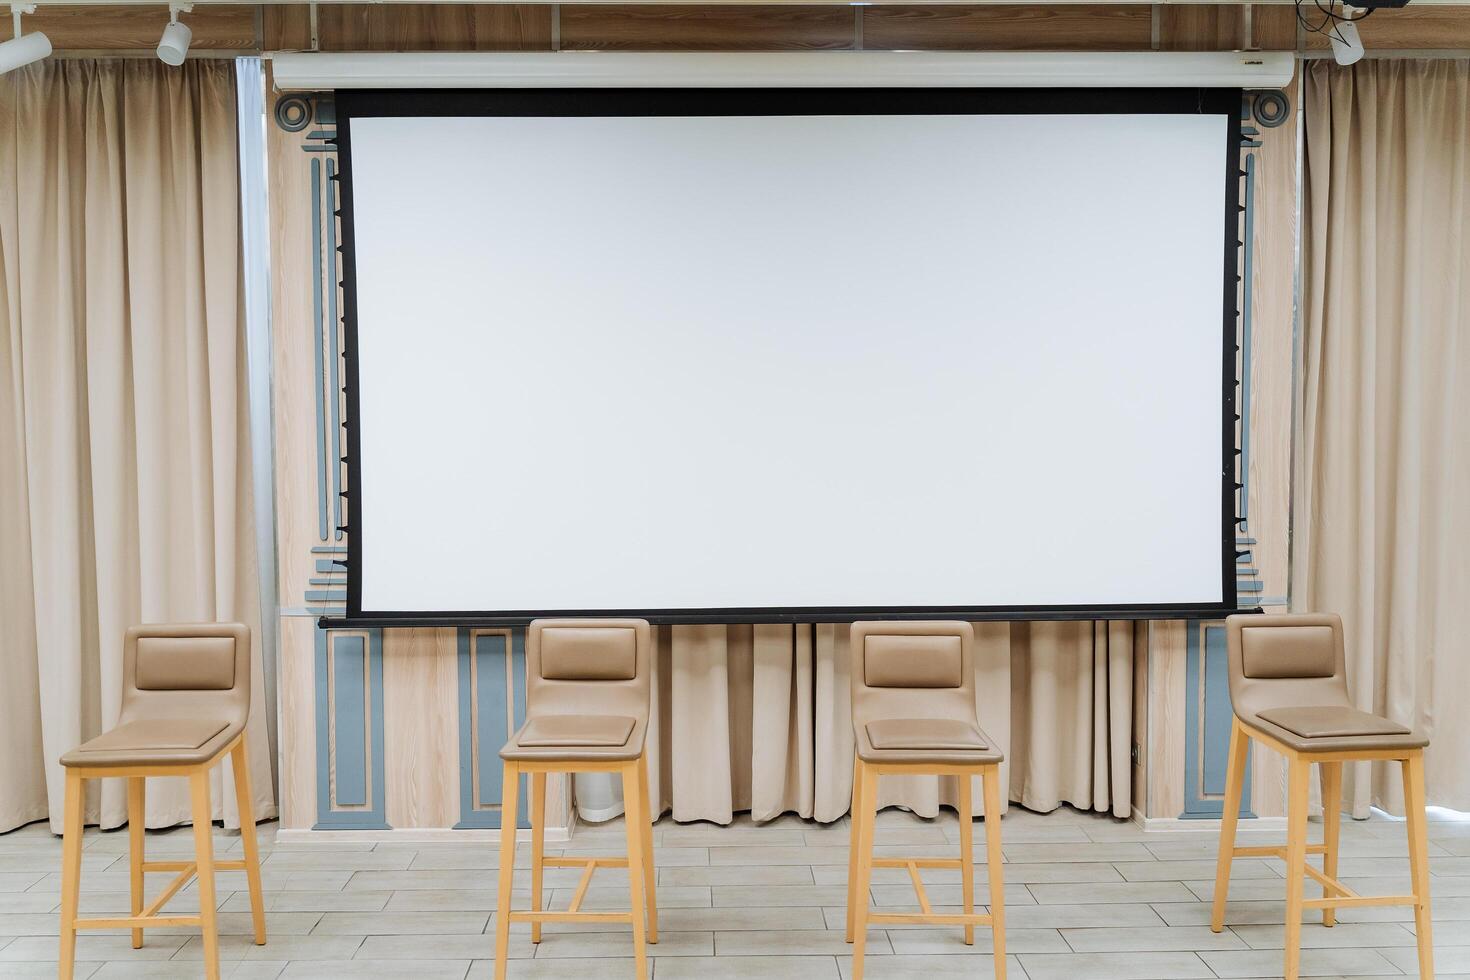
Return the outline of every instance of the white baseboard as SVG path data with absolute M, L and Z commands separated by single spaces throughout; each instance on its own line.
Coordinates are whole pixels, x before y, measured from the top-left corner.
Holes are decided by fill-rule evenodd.
M 1141 827 L 1147 833 L 1219 833 L 1221 820 L 1217 818 L 1207 818 L 1201 819 L 1146 817 L 1135 806 L 1131 814 L 1132 822 Z M 1285 833 L 1287 825 L 1285 817 L 1252 817 L 1239 820 L 1238 831 Z
M 401 844 L 474 843 L 499 844 L 501 832 L 496 829 L 410 828 L 392 828 L 381 830 L 339 830 L 281 829 L 276 832 L 276 842 L 298 844 L 316 843 L 378 843 Z M 570 827 L 546 827 L 545 840 L 548 844 L 569 842 L 571 838 Z M 530 842 L 530 830 L 524 828 L 517 831 L 517 841 Z

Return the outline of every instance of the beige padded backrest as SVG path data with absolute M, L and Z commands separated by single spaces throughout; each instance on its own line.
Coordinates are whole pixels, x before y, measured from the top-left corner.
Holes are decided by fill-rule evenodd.
M 136 684 L 140 690 L 174 691 L 183 690 L 228 690 L 234 687 L 236 664 L 236 645 L 233 637 L 140 636 L 137 641 Z
M 540 677 L 549 680 L 580 681 L 623 681 L 635 679 L 637 673 L 637 630 L 631 626 L 576 627 L 568 626 L 545 626 L 539 632 L 539 653 Z
M 1336 665 L 1336 638 L 1332 627 L 1325 625 L 1247 625 L 1240 632 L 1242 669 L 1245 676 L 1251 678 L 1321 678 L 1334 676 Z
M 1229 685 L 1233 708 L 1243 718 L 1279 707 L 1349 705 L 1341 618 L 1334 614 L 1237 614 L 1226 618 L 1226 630 Z
M 875 688 L 960 688 L 963 684 L 963 644 L 960 635 L 897 635 L 865 633 L 862 640 L 862 667 L 865 685 Z
M 142 718 L 186 718 L 207 719 L 243 726 L 249 712 L 251 689 L 251 639 L 249 627 L 239 623 L 189 623 L 185 624 L 149 624 L 129 628 L 124 639 L 123 692 L 120 723 Z
M 649 712 L 652 647 L 652 630 L 645 619 L 537 619 L 527 627 L 527 714 L 622 715 L 645 723 Z

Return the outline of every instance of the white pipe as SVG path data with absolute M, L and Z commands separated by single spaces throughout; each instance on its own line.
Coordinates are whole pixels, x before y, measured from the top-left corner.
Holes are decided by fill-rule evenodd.
M 917 87 L 1220 87 L 1275 88 L 1286 84 L 1294 72 L 1291 52 L 894 52 L 696 53 L 573 52 L 509 53 L 472 52 L 332 53 L 280 53 L 273 54 L 273 76 L 277 89 L 305 91 L 362 88 L 526 88 Z

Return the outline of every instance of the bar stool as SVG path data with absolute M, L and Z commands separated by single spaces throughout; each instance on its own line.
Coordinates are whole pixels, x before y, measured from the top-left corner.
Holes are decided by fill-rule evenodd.
M 137 626 L 125 635 L 122 703 L 117 726 L 65 754 L 60 760 L 66 771 L 60 926 L 59 978 L 73 977 L 77 929 L 131 928 L 132 948 L 142 948 L 144 927 L 199 926 L 203 938 L 205 975 L 212 980 L 220 977 L 214 870 L 244 870 L 247 876 L 256 945 L 267 942 L 258 853 L 244 733 L 250 705 L 250 632 L 242 623 Z M 84 779 L 119 777 L 127 778 L 131 916 L 78 919 L 83 824 Z M 145 778 L 151 776 L 178 776 L 190 779 L 196 857 L 193 862 L 144 860 Z M 213 857 L 209 773 L 228 754 L 231 760 L 240 817 L 244 860 L 216 861 Z M 197 874 L 200 911 L 198 915 L 159 915 L 164 905 Z M 143 905 L 145 872 L 176 871 L 176 877 L 145 909 Z
M 964 943 L 973 945 L 975 924 L 992 926 L 995 978 L 1006 977 L 999 768 L 1005 757 L 978 726 L 975 702 L 972 627 L 966 622 L 859 622 L 850 630 L 852 714 L 856 739 L 847 910 L 847 941 L 853 944 L 853 980 L 862 979 L 866 932 L 869 924 L 909 924 L 964 925 Z M 873 858 L 878 776 L 921 774 L 957 776 L 960 853 L 959 858 Z M 920 913 L 873 914 L 868 911 L 872 867 L 907 868 L 921 908 Z M 990 914 L 974 913 L 972 844 L 971 777 L 982 777 L 990 900 Z M 959 868 L 963 886 L 963 914 L 934 914 L 918 869 L 922 868 Z
M 1354 708 L 1348 698 L 1342 625 L 1336 614 L 1233 615 L 1226 620 L 1230 693 L 1234 709 L 1211 927 L 1216 934 L 1223 929 L 1233 856 L 1275 856 L 1286 861 L 1285 980 L 1299 977 L 1302 909 L 1321 909 L 1323 926 L 1334 926 L 1336 908 L 1411 905 L 1414 909 L 1420 977 L 1429 980 L 1433 975 L 1423 751 L 1429 739 L 1399 724 Z M 1337 880 L 1342 763 L 1368 760 L 1394 760 L 1402 762 L 1408 844 L 1413 895 L 1363 897 Z M 1278 752 L 1288 759 L 1288 840 L 1285 847 L 1234 847 L 1248 748 L 1252 739 Z M 1324 844 L 1307 845 L 1308 780 L 1312 763 L 1320 765 L 1324 826 Z M 1322 885 L 1324 898 L 1304 899 L 1304 876 L 1309 876 Z M 1307 854 L 1322 854 L 1322 870 L 1305 863 Z
M 531 942 L 540 943 L 542 922 L 630 922 L 638 978 L 646 977 L 645 908 L 648 943 L 657 943 L 655 875 L 645 742 L 649 713 L 652 646 L 649 623 L 636 619 L 550 619 L 533 621 L 528 628 L 526 722 L 499 753 L 505 763 L 496 925 L 496 980 L 506 976 L 510 923 L 516 921 L 531 922 Z M 544 857 L 546 774 L 552 772 L 615 772 L 621 774 L 627 834 L 627 857 Z M 520 774 L 531 774 L 532 888 L 530 911 L 510 911 Z M 595 871 L 598 867 L 628 867 L 630 886 L 630 912 L 579 912 Z M 580 867 L 584 870 L 566 911 L 544 911 L 542 904 L 542 880 L 544 867 Z

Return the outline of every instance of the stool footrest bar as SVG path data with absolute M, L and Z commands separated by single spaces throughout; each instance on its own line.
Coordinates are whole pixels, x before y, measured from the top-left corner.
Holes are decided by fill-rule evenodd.
M 1260 856 L 1269 857 L 1275 857 L 1285 860 L 1287 850 L 1286 845 L 1280 846 L 1260 846 L 1238 847 L 1233 849 L 1232 854 L 1236 857 Z M 1325 854 L 1326 849 L 1325 844 L 1311 844 L 1306 847 L 1305 854 Z
M 200 926 L 202 921 L 200 915 L 170 916 L 158 916 L 140 916 L 97 918 L 80 918 L 73 921 L 76 929 L 92 929 L 145 928 L 161 926 Z
M 1419 903 L 1418 897 L 1411 895 L 1369 896 L 1353 895 L 1318 899 L 1308 899 L 1303 901 L 1303 907 L 1312 909 L 1391 906 L 1413 906 Z
M 898 858 L 876 857 L 871 860 L 872 867 L 895 868 L 907 868 L 912 866 L 919 868 L 935 868 L 958 869 L 963 866 L 962 860 L 955 858 Z
M 512 911 L 509 916 L 511 922 L 609 922 L 632 923 L 632 914 L 628 912 L 532 911 Z
M 992 921 L 991 915 L 987 913 L 964 914 L 960 913 L 947 914 L 939 913 L 869 913 L 865 919 L 869 925 L 897 924 L 962 925 L 990 925 Z
M 628 859 L 624 857 L 571 857 L 563 856 L 559 857 L 547 856 L 542 861 L 544 867 L 587 867 L 616 868 L 628 866 Z

